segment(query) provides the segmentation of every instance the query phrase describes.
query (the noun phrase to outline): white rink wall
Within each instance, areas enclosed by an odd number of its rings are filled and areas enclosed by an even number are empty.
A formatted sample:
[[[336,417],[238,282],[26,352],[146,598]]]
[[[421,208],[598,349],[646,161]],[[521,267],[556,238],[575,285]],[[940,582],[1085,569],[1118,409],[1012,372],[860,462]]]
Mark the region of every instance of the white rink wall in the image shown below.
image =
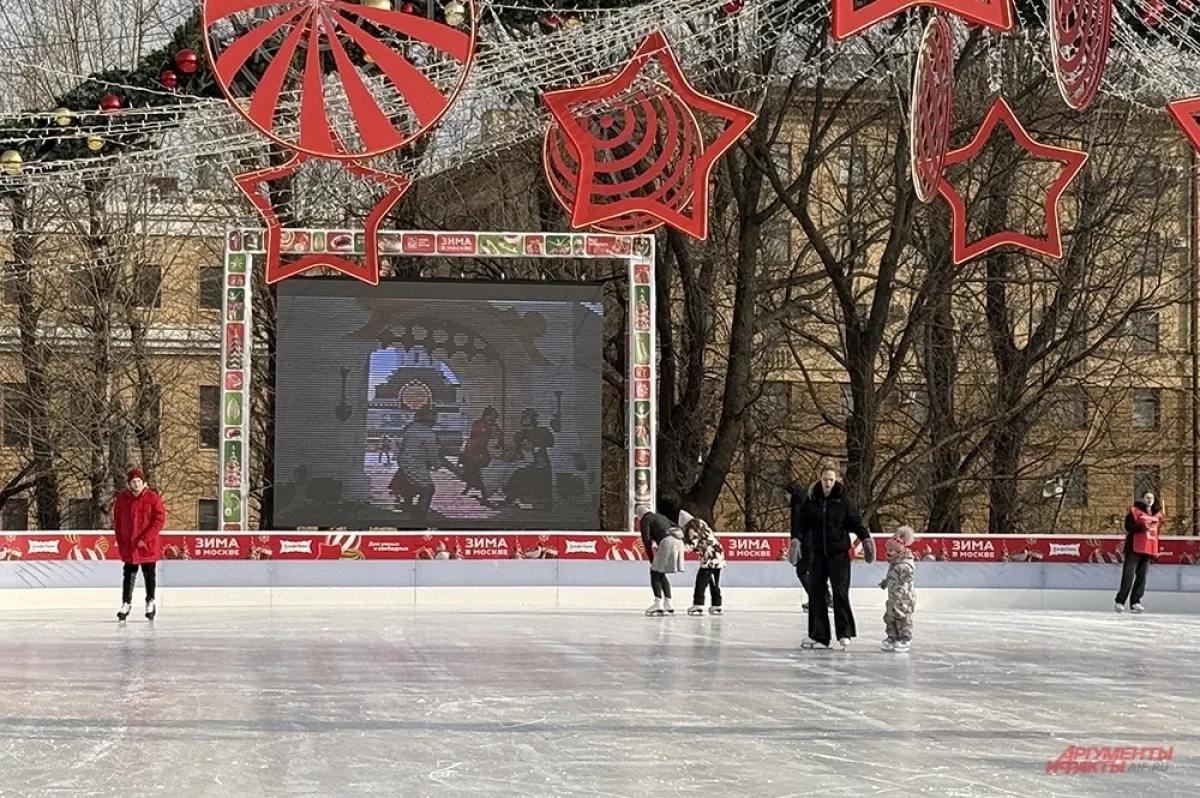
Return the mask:
[[[650,598],[646,562],[539,560],[413,561],[249,561],[205,562],[164,560],[158,565],[160,601],[163,607],[288,606],[526,607],[640,609]],[[1000,609],[1111,610],[1121,566],[1107,564],[922,562],[917,565],[918,606],[922,609]],[[121,576],[119,561],[0,561],[0,611],[23,609],[89,609],[116,606]],[[783,562],[730,563],[721,578],[727,608],[797,609],[803,597],[793,569]],[[1146,607],[1154,613],[1200,614],[1200,566],[1152,565],[1149,571]],[[887,565],[856,562],[853,571],[853,602],[861,611],[882,610],[885,596],[878,586]],[[696,564],[689,562],[687,571],[671,576],[677,608],[689,605]]]

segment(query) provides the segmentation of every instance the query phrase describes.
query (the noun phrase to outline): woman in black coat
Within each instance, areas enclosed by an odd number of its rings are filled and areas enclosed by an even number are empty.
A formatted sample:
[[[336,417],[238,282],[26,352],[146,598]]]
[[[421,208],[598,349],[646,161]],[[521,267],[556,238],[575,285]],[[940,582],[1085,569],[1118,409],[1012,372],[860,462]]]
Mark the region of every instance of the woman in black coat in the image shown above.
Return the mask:
[[[809,563],[808,586],[810,604],[808,638],[801,647],[829,646],[831,641],[826,590],[831,586],[836,637],[843,650],[857,633],[849,598],[851,566],[851,533],[863,543],[864,557],[869,564],[875,560],[874,546],[857,510],[846,494],[843,484],[837,480],[837,470],[828,466],[822,469],[819,481],[813,484],[799,512],[800,537],[808,552],[801,558]]]

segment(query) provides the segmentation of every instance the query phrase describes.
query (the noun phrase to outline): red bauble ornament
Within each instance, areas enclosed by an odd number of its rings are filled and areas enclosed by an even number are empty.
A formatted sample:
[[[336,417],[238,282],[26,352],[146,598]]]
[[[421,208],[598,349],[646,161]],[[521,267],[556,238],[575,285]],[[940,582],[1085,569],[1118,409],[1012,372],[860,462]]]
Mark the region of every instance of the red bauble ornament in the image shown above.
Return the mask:
[[[413,3],[409,2],[402,3],[401,9],[400,9],[402,13],[411,14],[415,13],[415,7]]]
[[[159,80],[162,85],[168,89],[173,90],[177,88],[179,81],[178,75],[174,71],[167,69],[160,74]]]
[[[124,106],[121,98],[113,94],[103,95],[99,102],[99,107],[102,112],[114,112],[119,110]]]
[[[196,72],[199,66],[199,58],[195,51],[188,49],[184,49],[176,53],[174,57],[174,62],[177,69],[184,74],[191,74]]]
[[[740,11],[743,6],[743,0],[726,0],[721,7],[724,12],[728,14],[734,14]]]
[[[543,18],[543,23],[548,27],[556,29],[562,27],[563,21],[559,15],[552,13]]]

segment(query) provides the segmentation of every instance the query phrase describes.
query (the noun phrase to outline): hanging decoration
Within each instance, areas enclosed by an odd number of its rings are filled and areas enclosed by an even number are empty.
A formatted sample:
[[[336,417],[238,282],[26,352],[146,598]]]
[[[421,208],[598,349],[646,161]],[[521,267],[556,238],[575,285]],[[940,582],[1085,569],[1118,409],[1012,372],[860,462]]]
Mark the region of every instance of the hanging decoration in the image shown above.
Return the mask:
[[[699,240],[708,237],[709,176],[718,159],[748,130],[756,115],[696,91],[687,80],[664,35],[657,31],[646,38],[620,73],[577,87],[549,92],[542,97],[553,119],[544,143],[545,168],[550,185],[569,214],[573,228],[596,226],[609,231],[636,232],[667,224]],[[700,112],[724,124],[719,133],[706,142],[697,116]]]
[[[937,8],[960,17],[967,22],[1006,32],[1013,28],[1012,0],[871,0],[865,3],[860,0],[832,0],[831,25],[831,35],[838,40],[848,39],[885,20],[911,9],[925,7]]]
[[[175,54],[173,61],[175,66],[181,73],[190,75],[196,72],[199,67],[199,57],[196,52],[190,49],[182,49]]]
[[[1029,154],[1045,160],[1057,161],[1061,166],[1058,176],[1050,183],[1044,201],[1046,236],[1039,237],[1011,230],[997,232],[975,241],[967,241],[968,214],[965,202],[957,190],[943,177],[939,184],[939,192],[949,203],[952,215],[952,262],[957,265],[1000,246],[1010,245],[1052,258],[1061,258],[1062,250],[1058,204],[1062,195],[1086,163],[1087,154],[1081,151],[1036,142],[1023,127],[1004,98],[995,98],[974,137],[966,146],[949,152],[945,159],[945,167],[969,161],[982,151],[998,124],[1003,123],[1016,141]]]
[[[1200,96],[1177,99],[1169,102],[1166,107],[1168,113],[1195,149],[1200,153]]]
[[[99,108],[102,112],[111,113],[118,111],[123,107],[123,103],[120,97],[114,94],[106,94],[99,100]]]
[[[1047,14],[1052,54],[1053,71],[1061,96],[1070,107],[1077,110],[1085,109],[1095,97],[1106,65],[1112,32],[1113,0],[1049,0]]]
[[[331,268],[370,283],[379,282],[379,264],[376,240],[379,224],[410,183],[405,176],[371,168],[365,161],[409,144],[439,122],[456,99],[465,82],[475,52],[477,16],[474,5],[452,0],[443,7],[444,22],[393,9],[336,0],[311,5],[279,0],[204,0],[201,25],[216,81],[233,108],[264,136],[295,154],[286,164],[238,176],[236,182],[258,210],[267,227],[266,270],[268,282],[275,282],[303,270],[319,266]],[[259,186],[292,174],[310,157],[342,162],[350,172],[382,184],[388,190],[367,218],[362,262],[333,254],[315,255],[285,264],[282,249],[282,225]],[[382,79],[368,84],[344,43],[352,42],[368,59]],[[428,47],[424,58],[409,60],[405,46],[416,41]],[[231,23],[243,33],[230,37],[215,35],[214,29]],[[280,99],[289,92],[299,97],[298,109]],[[336,99],[330,89],[336,84],[343,91]]]
[[[910,118],[910,164],[916,197],[923,203],[931,203],[937,196],[950,137],[954,82],[952,48],[949,25],[943,16],[935,14],[926,25],[919,49],[911,95]]]

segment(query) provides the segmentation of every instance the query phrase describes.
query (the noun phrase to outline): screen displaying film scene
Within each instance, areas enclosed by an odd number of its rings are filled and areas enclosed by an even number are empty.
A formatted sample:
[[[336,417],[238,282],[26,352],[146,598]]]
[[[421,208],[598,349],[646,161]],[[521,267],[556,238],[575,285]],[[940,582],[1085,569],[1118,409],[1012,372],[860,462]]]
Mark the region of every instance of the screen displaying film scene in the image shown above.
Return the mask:
[[[309,278],[285,281],[278,286],[278,347],[276,388],[276,521],[283,527],[320,527],[491,530],[574,530],[599,528],[603,285],[595,283],[560,284],[397,281],[374,286],[342,279]]]

